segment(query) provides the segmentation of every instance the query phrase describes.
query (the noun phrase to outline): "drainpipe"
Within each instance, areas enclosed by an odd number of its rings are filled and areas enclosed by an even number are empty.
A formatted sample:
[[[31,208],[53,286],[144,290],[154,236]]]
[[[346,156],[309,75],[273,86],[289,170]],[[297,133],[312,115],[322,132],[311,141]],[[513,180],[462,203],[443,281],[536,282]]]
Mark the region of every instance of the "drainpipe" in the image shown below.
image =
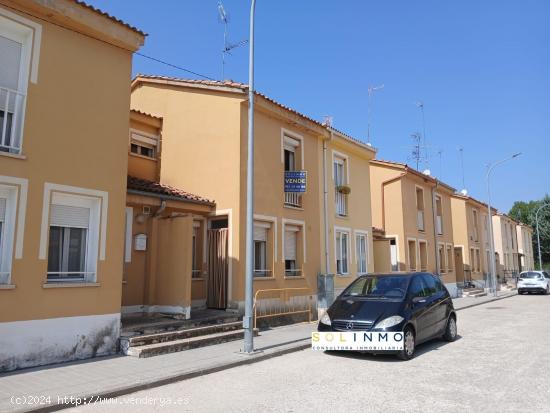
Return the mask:
[[[326,158],[327,152],[327,139],[323,139],[323,196],[324,218],[324,239],[325,249],[324,253],[325,257],[325,274],[329,274],[330,270],[329,251],[329,233],[328,210],[328,191],[327,162]],[[333,132],[334,131],[330,130],[330,140],[334,139],[333,138]]]
[[[166,201],[164,200],[162,200],[159,208],[155,213],[153,216],[153,218],[157,218],[163,213],[166,208]]]
[[[438,182],[436,179],[435,185],[432,189],[432,214],[433,222],[434,244],[435,255],[436,269],[436,273],[441,276],[441,264],[439,258],[438,250],[437,233],[437,229],[436,227],[437,223],[436,202],[435,191],[438,187]]]

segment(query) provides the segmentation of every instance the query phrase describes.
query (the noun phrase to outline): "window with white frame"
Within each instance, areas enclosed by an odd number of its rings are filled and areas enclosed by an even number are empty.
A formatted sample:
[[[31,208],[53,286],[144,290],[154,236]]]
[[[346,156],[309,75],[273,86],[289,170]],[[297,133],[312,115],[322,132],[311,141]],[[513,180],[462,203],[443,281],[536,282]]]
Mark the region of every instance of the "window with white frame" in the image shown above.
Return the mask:
[[[416,196],[417,218],[417,228],[420,232],[425,230],[424,209],[425,209],[424,204],[424,189],[420,187],[416,186]]]
[[[200,261],[201,263],[200,256],[200,247],[199,249],[201,239],[202,239],[200,230],[201,226],[200,222],[194,220],[193,224],[192,243],[192,278],[200,278],[201,276]]]
[[[362,233],[358,233],[356,236],[356,249],[357,271],[358,274],[365,274],[368,272],[367,261],[367,234]]]
[[[255,221],[254,226],[254,277],[267,277],[271,276],[271,272],[268,267],[269,266],[268,257],[268,246],[269,232],[271,228],[271,224],[267,222],[263,222]],[[295,257],[296,254],[288,254]]]
[[[336,252],[336,270],[337,274],[342,275],[349,274],[349,232],[344,231],[340,230],[335,230]]]
[[[100,215],[100,202],[98,198],[57,193],[53,193],[50,208],[48,252],[47,282],[95,282],[96,278]]]
[[[435,196],[436,210],[436,231],[438,235],[442,235],[443,233],[443,223],[442,200],[441,196],[437,195]]]
[[[447,272],[449,272],[449,273],[454,271],[454,264],[453,266],[454,260],[453,248],[452,244],[447,244],[446,247],[446,256]]]
[[[348,196],[345,187],[348,184],[347,179],[347,159],[342,156],[335,155],[333,162],[333,177],[335,188],[335,200],[336,214],[340,216],[346,216],[348,212],[347,211],[348,202],[347,201]]]
[[[156,159],[157,151],[158,139],[153,136],[147,136],[141,132],[131,131],[130,138],[130,153],[153,159]]]
[[[446,273],[447,267],[445,249],[445,245],[443,244],[438,244],[438,251],[439,269],[441,274],[442,274]]]
[[[299,235],[301,230],[300,226],[284,224],[284,250],[285,272],[285,276],[301,276],[301,270],[299,261],[298,246]]]
[[[0,54],[1,58],[0,73],[0,152],[21,153],[23,123],[29,71],[33,32],[31,28],[0,16]]]
[[[419,257],[420,261],[420,271],[427,271],[428,267],[428,254],[427,241],[425,240],[418,240]]]
[[[15,213],[17,192],[14,188],[6,187],[0,185],[0,284],[10,284],[13,249],[13,245],[15,226]]]
[[[283,135],[283,153],[284,171],[297,171],[303,169],[301,153],[302,149],[301,145],[301,140],[293,138],[289,136]],[[293,192],[284,192],[284,204],[288,206],[300,208],[302,205],[302,194]]]

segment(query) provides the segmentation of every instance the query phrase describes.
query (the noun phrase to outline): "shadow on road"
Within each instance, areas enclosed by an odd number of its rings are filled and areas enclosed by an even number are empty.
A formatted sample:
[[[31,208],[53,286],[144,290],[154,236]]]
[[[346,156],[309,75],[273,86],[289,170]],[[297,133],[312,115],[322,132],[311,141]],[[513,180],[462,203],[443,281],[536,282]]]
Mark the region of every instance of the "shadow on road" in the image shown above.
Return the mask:
[[[377,354],[365,353],[354,351],[325,351],[325,354],[332,356],[350,358],[359,360],[379,362],[401,362],[402,360],[398,359],[395,355],[390,353],[382,354]],[[442,340],[432,340],[418,346],[414,358],[418,358],[431,351],[435,351],[444,346],[453,344],[453,342],[449,342]],[[463,338],[459,335],[458,335],[455,342]]]

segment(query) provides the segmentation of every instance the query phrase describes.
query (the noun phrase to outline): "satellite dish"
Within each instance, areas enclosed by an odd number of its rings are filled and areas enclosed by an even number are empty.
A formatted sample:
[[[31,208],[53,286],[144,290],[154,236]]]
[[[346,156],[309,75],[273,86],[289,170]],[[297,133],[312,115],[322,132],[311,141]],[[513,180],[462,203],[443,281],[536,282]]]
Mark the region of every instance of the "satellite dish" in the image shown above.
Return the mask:
[[[431,175],[431,171],[429,169],[425,169],[422,173],[425,175],[429,176]]]
[[[459,192],[464,196],[467,196],[468,194],[468,193],[467,189],[463,189]]]

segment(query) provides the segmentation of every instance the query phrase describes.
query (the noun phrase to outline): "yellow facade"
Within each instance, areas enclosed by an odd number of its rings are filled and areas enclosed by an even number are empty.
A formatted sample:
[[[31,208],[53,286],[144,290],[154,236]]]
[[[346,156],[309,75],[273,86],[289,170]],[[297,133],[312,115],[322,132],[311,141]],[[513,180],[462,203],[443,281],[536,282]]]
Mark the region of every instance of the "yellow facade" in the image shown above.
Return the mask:
[[[535,269],[535,263],[533,249],[533,229],[529,226],[522,223],[516,226],[518,247],[519,261],[520,266],[519,271],[526,271]]]
[[[373,271],[369,190],[369,161],[376,153],[370,147],[281,105],[257,93],[255,120],[255,227],[267,250],[260,268],[255,268],[254,291],[284,288],[298,288],[312,299],[316,293],[318,273],[336,273],[336,232],[347,232],[347,272],[336,276],[336,287],[341,288],[358,275],[355,235],[365,235],[364,251],[366,271]],[[159,182],[185,189],[216,201],[216,209],[205,223],[209,231],[214,221],[223,220],[228,230],[227,308],[242,309],[244,298],[244,276],[246,177],[247,97],[244,85],[228,82],[203,82],[151,76],[140,76],[134,80],[132,87],[132,108],[163,117],[163,156]],[[283,184],[285,167],[291,163],[294,170],[307,170],[307,192],[301,195],[284,193]],[[352,189],[346,196],[346,212],[337,214],[333,161],[334,156],[344,161],[345,179],[342,183]],[[202,280],[194,280],[192,299],[195,306],[205,305],[203,297],[208,290],[208,272]],[[324,195],[325,175],[327,188],[328,246],[325,242],[325,220]],[[326,269],[326,253],[329,265]]]
[[[492,218],[494,242],[497,264],[497,275],[500,281],[504,281],[520,273],[520,264],[518,252],[518,243],[516,226],[520,224],[506,214],[496,213]]]
[[[0,86],[0,100],[4,101],[8,89],[12,89],[13,105],[8,106],[8,115],[18,126],[0,138],[0,190],[7,198],[3,227],[0,296],[0,371],[29,366],[111,353],[115,350],[120,321],[120,300],[122,285],[122,259],[127,156],[128,110],[130,100],[128,82],[131,71],[132,53],[144,42],[144,34],[74,1],[39,2],[1,0],[0,5],[0,37],[11,39],[21,52],[18,80],[9,87],[10,78],[2,78]],[[76,274],[66,270],[76,264],[68,262],[64,244],[55,249],[52,241],[58,233],[65,237],[85,235],[85,241],[77,240],[85,255]],[[82,221],[76,230],[69,229],[69,218]],[[9,56],[2,56],[2,65],[12,64]],[[78,216],[63,215],[67,211],[78,211]],[[54,265],[59,257],[59,268]]]
[[[372,207],[373,225],[383,231],[384,237],[390,242],[389,266],[387,252],[380,253],[373,258],[380,268],[389,268],[393,271],[427,271],[439,274],[453,295],[457,293],[455,267],[453,231],[454,224],[451,209],[451,198],[454,193],[454,189],[432,177],[421,173],[403,164],[392,162],[373,160],[370,164],[371,199]]]
[[[458,284],[470,282],[483,288],[487,283],[487,277],[490,271],[489,265],[490,253],[488,222],[488,206],[472,197],[456,194],[451,198],[455,251],[456,275]]]

